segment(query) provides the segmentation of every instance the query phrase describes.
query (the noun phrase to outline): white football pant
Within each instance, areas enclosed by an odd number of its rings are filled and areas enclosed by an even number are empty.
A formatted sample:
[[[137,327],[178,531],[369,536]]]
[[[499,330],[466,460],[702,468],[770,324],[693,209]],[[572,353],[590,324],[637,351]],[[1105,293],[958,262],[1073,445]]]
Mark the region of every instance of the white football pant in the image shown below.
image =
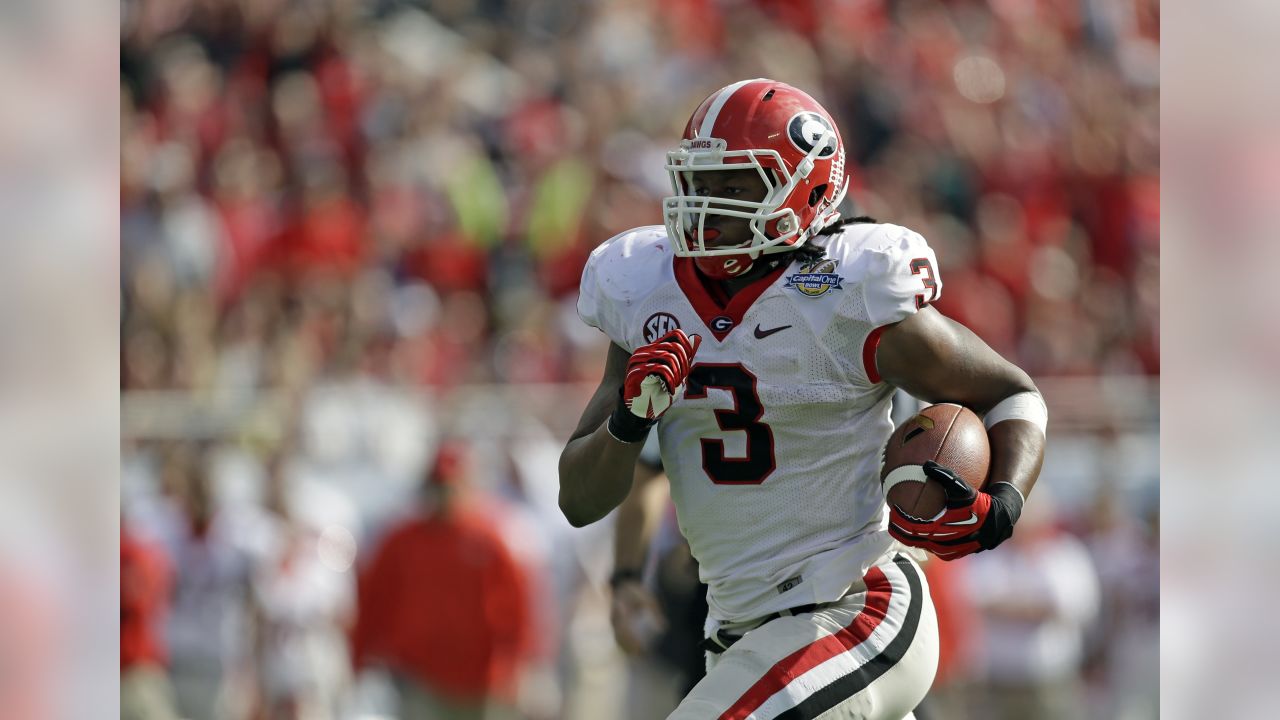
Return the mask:
[[[936,616],[924,575],[916,562],[902,554],[890,561],[873,568],[845,598],[812,611],[774,619],[743,633],[737,626],[708,623],[708,636],[718,631],[741,638],[720,655],[708,653],[708,672],[667,720],[805,720],[816,719],[898,720],[907,718],[928,692],[937,668],[939,648]]]

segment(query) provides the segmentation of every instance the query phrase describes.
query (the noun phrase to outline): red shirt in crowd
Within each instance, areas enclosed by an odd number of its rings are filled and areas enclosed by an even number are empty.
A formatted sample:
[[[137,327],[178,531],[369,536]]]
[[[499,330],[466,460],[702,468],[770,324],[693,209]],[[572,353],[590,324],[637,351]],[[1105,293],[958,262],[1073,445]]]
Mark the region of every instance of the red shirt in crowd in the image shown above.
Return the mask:
[[[171,576],[167,560],[160,550],[122,531],[120,542],[121,556],[120,577],[121,597],[120,644],[122,670],[139,665],[163,665],[166,661],[166,654],[160,630],[168,604]]]
[[[532,633],[526,576],[492,524],[492,519],[474,510],[458,509],[449,515],[414,518],[392,529],[361,574],[358,584],[358,612],[352,640],[353,659],[357,668],[382,665],[421,683],[427,689],[458,700],[511,699],[520,663],[529,655]]]
[[[981,614],[976,611],[965,591],[964,584],[967,565],[963,562],[946,562],[931,559],[922,566],[929,584],[930,594],[934,602],[937,618],[939,641],[939,661],[933,687],[941,687],[973,677],[973,670],[975,642],[982,636]]]

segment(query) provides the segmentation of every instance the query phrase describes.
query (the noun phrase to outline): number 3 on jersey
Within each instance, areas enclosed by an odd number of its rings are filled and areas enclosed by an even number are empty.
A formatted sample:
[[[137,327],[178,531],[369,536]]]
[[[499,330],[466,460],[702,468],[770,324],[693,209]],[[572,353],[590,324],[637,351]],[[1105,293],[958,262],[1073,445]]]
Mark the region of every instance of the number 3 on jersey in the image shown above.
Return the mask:
[[[922,275],[921,280],[928,293],[927,299],[924,293],[916,294],[915,299],[917,309],[921,309],[927,304],[937,299],[938,295],[937,283],[935,279],[935,273],[930,260],[924,257],[913,259],[910,264],[912,275]]]
[[[738,430],[746,432],[746,456],[742,458],[726,458],[724,440],[709,438],[701,438],[703,467],[709,478],[716,484],[761,484],[776,468],[773,433],[769,425],[759,421],[765,412],[756,389],[757,378],[741,364],[698,363],[692,367],[686,381],[685,399],[699,399],[707,397],[707,388],[725,389],[732,394],[735,406],[731,409],[718,409],[714,411],[719,428],[726,431]]]

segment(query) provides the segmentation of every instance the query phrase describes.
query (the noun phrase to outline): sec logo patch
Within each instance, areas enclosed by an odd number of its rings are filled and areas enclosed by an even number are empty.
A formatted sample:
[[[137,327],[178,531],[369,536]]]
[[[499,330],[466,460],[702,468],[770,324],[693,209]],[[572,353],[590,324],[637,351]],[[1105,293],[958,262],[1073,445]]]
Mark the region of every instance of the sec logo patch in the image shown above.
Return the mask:
[[[643,334],[646,342],[651,343],[656,341],[673,330],[680,328],[679,322],[673,315],[662,312],[652,314],[645,322],[643,328]]]

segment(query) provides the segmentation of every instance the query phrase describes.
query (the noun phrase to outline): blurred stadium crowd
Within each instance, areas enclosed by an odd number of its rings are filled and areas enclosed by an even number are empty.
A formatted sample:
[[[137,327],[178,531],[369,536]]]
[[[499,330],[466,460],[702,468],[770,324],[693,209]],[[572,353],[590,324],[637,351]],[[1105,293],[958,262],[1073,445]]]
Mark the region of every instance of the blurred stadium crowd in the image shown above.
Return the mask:
[[[1148,0],[124,0],[121,33],[121,385],[123,393],[122,700],[133,717],[246,718],[468,717],[481,697],[496,717],[625,717],[626,683],[651,682],[621,659],[608,630],[609,527],[572,531],[555,509],[555,455],[602,368],[606,340],[574,314],[578,274],[592,247],[626,228],[660,222],[658,199],[668,191],[663,161],[693,107],[711,90],[741,77],[770,76],[811,91],[840,122],[854,171],[855,210],[920,231],[936,249],[946,289],[939,305],[1039,379],[1159,376],[1158,3]],[[1043,480],[1046,513],[1010,548],[932,571],[954,622],[931,717],[994,717],[997,697],[1010,717],[1153,717],[1156,711],[1156,507],[1104,478],[1106,459],[1061,458],[1058,467],[1086,467],[1084,488],[1056,488],[1052,461]],[[1117,427],[1078,425],[1077,455],[1123,456]],[[1137,471],[1143,489],[1155,486],[1154,460]],[[1078,498],[1054,516],[1050,493]]]

